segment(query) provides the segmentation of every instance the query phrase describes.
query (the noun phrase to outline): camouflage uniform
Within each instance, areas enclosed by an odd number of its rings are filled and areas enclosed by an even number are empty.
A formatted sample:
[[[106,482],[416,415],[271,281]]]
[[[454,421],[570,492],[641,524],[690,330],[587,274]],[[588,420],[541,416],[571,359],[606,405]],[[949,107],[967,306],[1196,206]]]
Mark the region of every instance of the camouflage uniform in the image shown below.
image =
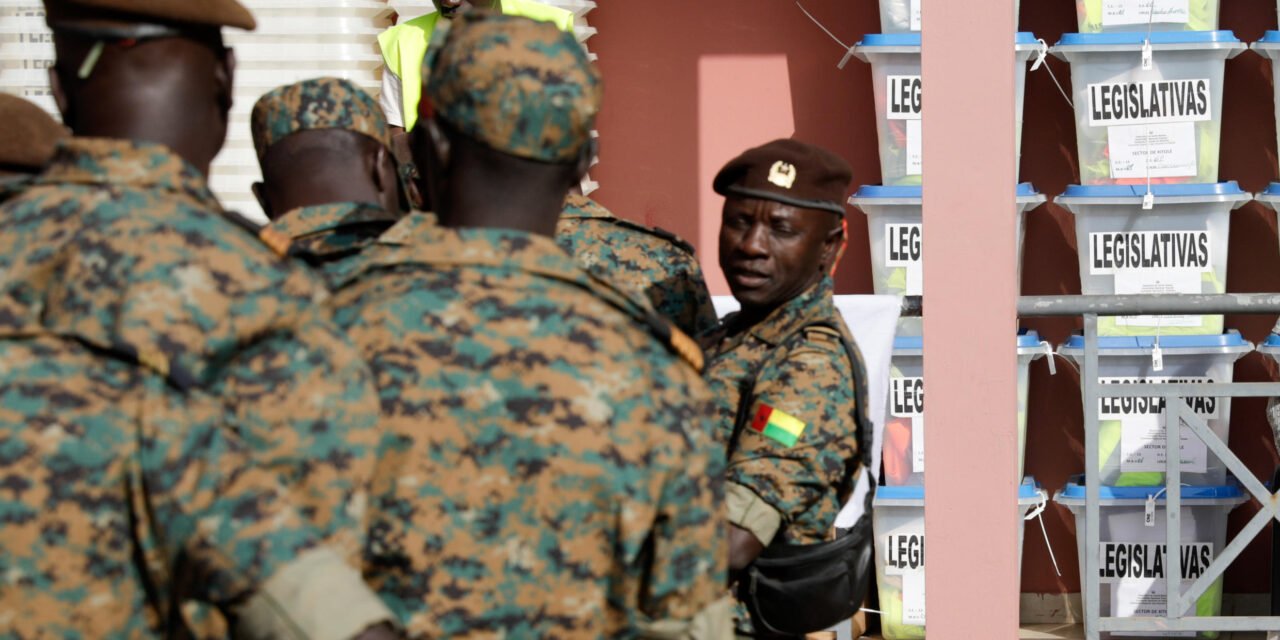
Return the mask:
[[[32,528],[31,545],[6,544],[3,564],[18,570],[8,574],[2,610],[38,608],[40,616],[84,622],[94,635],[110,635],[113,628],[95,618],[79,618],[77,597],[134,590],[133,600],[147,597],[149,609],[108,604],[121,633],[157,623],[157,609],[172,595],[164,573],[190,543],[245,576],[270,575],[259,554],[288,556],[311,542],[290,530],[286,510],[264,508],[252,493],[258,481],[240,480],[231,472],[247,463],[221,459],[220,450],[241,457],[240,441],[251,450],[254,462],[285,482],[292,501],[321,536],[346,556],[360,545],[360,530],[376,433],[376,399],[365,364],[315,308],[325,294],[320,282],[274,257],[260,241],[229,223],[199,173],[161,145],[76,137],[61,144],[52,165],[26,192],[0,207],[0,427],[9,434],[1,447],[6,475],[34,479],[37,489],[7,488],[5,514],[25,509],[48,519],[50,528]],[[267,546],[210,547],[197,534],[216,535],[240,522],[218,519],[219,513],[238,518]],[[136,562],[129,554],[144,553],[148,565],[118,571],[112,563]],[[209,581],[215,603],[236,595]],[[83,495],[111,495],[111,504],[82,500]],[[22,579],[23,572],[43,572],[40,578]]]
[[[390,131],[380,108],[374,99],[348,80],[335,78],[317,78],[279,87],[263,95],[255,105],[251,115],[251,131],[260,162],[264,161],[272,145],[299,131],[342,130],[361,134],[381,144],[390,155],[392,149]],[[373,243],[376,238],[395,223],[397,217],[374,203],[341,202],[298,208],[285,213],[271,223],[271,228],[291,240],[290,255],[301,259],[319,271],[330,286],[343,279],[352,257]]]
[[[677,344],[683,334],[624,294],[581,271],[551,238],[511,229],[445,229],[415,213],[384,234],[330,301],[337,321],[362,348],[380,389],[387,441],[380,452],[371,498],[365,575],[415,636],[607,637],[646,635],[718,637],[729,633],[722,486],[723,460],[708,423],[710,399],[696,368],[681,362],[655,334]],[[526,19],[474,11],[458,18],[437,54],[424,101],[457,130],[505,154],[558,164],[579,156],[599,102],[598,78],[571,34]]]
[[[42,170],[52,156],[56,142],[66,136],[66,129],[34,104],[22,98],[0,92],[0,204],[18,194],[30,184],[32,175]]]
[[[733,432],[743,385],[759,369],[746,417],[749,421],[759,415],[763,405],[793,416],[806,425],[797,443],[789,447],[748,427],[741,430],[735,454],[728,464],[726,494],[730,522],[753,533],[763,543],[809,544],[828,540],[843,498],[852,485],[858,459],[856,427],[851,424],[855,401],[853,384],[866,385],[865,367],[860,358],[854,369],[836,334],[824,327],[807,328],[801,338],[789,340],[803,325],[821,321],[833,323],[850,345],[854,343],[832,301],[832,280],[828,278],[773,311],[767,318],[753,326],[738,328],[734,313],[708,339],[715,345],[710,349],[706,376],[718,406],[720,436],[726,444]],[[749,631],[744,607],[738,612],[739,631]]]
[[[646,296],[656,310],[688,335],[699,335],[715,326],[717,318],[693,247],[672,233],[615,217],[606,209],[586,196],[570,195],[555,234],[559,245],[576,258],[581,266],[598,277],[608,280]]]
[[[394,227],[365,255],[355,281],[335,294],[336,319],[364,350],[381,388],[384,427],[390,434],[375,472],[366,576],[412,633],[432,637],[506,632],[516,637],[615,637],[657,620],[689,621],[725,594],[721,455],[704,421],[710,399],[694,368],[679,363],[628,314],[639,312],[624,297],[583,273],[548,238],[503,230],[445,230],[417,213]]]

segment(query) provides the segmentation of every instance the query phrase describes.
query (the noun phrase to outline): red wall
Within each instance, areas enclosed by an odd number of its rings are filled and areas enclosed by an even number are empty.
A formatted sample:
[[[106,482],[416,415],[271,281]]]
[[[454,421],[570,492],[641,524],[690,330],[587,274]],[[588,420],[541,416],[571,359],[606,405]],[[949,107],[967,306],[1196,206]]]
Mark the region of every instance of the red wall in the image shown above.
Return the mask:
[[[698,63],[704,56],[780,54],[787,56],[795,137],[827,146],[853,164],[855,184],[877,184],[879,172],[869,68],[855,59],[838,71],[842,51],[788,0],[657,0],[638,2],[606,1],[588,17],[600,34],[589,41],[605,77],[605,107],[600,119],[601,162],[591,173],[602,185],[597,198],[617,214],[671,229],[696,242],[698,238],[700,183],[699,151],[700,127],[732,128],[738,113],[725,112],[722,120],[699,119]],[[1270,65],[1251,52],[1227,63],[1221,177],[1238,181],[1245,190],[1259,191],[1276,177],[1276,143]],[[1083,433],[1078,374],[1064,364],[1053,377],[1043,359],[1032,365],[1027,471],[1053,492],[1083,468]],[[1077,179],[1073,112],[1044,70],[1028,75],[1021,177],[1048,194],[1058,194]],[[1050,203],[1028,213],[1023,295],[1080,293],[1073,219],[1066,211]],[[1280,291],[1280,251],[1274,214],[1251,202],[1232,216],[1228,288],[1232,292]],[[1063,576],[1055,577],[1038,525],[1027,523],[1022,589],[1029,593],[1076,592],[1079,586],[1073,516],[1064,508],[1050,507],[1044,518]],[[1241,399],[1234,401],[1230,445],[1258,476],[1267,480],[1279,461],[1264,417],[1265,400]],[[879,28],[876,0],[804,0],[805,7],[847,44]],[[1076,26],[1072,0],[1032,0],[1023,3],[1020,28],[1053,43]],[[1276,5],[1269,0],[1223,0],[1221,24],[1247,42],[1259,39],[1264,29],[1276,29]],[[850,207],[851,245],[836,279],[839,293],[871,293],[865,217]],[[1255,543],[1227,574],[1228,591],[1258,593],[1269,590],[1270,553],[1265,544]],[[1057,345],[1080,327],[1080,319],[1028,319],[1022,323]],[[1276,378],[1276,365],[1254,353],[1236,365],[1236,381],[1270,381]],[[1231,316],[1226,323],[1252,341],[1264,340],[1276,317]],[[717,272],[714,244],[698,242],[704,268]],[[1049,66],[1066,88],[1070,85],[1070,66],[1051,58]],[[1255,510],[1247,505],[1230,518],[1233,535]],[[745,100],[741,113],[749,113],[753,102]],[[779,99],[771,92],[760,101]],[[740,79],[749,88],[752,77]]]

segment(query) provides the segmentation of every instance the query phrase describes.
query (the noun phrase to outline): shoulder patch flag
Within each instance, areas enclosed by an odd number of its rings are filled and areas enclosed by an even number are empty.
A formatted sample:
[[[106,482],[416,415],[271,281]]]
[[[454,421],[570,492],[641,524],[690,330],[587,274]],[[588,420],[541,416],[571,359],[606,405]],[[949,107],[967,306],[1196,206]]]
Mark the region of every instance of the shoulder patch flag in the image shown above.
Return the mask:
[[[788,447],[794,447],[807,425],[796,417],[775,409],[769,405],[761,403],[751,425],[753,430]]]

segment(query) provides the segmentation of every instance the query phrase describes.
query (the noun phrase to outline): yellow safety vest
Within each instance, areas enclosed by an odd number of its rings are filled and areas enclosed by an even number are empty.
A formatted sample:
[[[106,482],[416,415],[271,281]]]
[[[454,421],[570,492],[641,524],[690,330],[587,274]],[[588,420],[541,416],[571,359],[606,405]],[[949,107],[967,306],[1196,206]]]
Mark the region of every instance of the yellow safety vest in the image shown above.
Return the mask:
[[[381,33],[377,38],[386,68],[400,79],[403,116],[406,130],[411,129],[417,121],[417,111],[422,92],[421,69],[428,47],[429,42],[440,13],[432,13],[404,22]],[[521,16],[540,21],[551,22],[564,31],[572,31],[574,24],[574,14],[566,10],[542,4],[533,0],[502,0],[501,7],[504,14]]]

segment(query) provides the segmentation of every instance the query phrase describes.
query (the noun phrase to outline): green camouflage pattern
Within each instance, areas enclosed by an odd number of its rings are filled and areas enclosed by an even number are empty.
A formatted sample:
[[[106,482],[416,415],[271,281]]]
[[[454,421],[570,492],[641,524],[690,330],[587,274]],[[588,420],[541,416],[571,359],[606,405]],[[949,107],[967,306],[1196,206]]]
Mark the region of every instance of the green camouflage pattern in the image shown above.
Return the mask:
[[[432,36],[440,45],[430,49],[424,62],[428,74],[423,94],[435,114],[460,132],[495,149],[521,158],[558,163],[573,161],[590,140],[590,133],[600,106],[602,86],[598,71],[572,33],[562,31],[551,23],[475,9],[450,21],[449,30]]]
[[[413,636],[626,637],[653,620],[687,621],[727,595],[722,483],[723,455],[710,430],[708,390],[698,375],[628,314],[628,299],[592,279],[548,238],[510,230],[441,228],[423,214],[413,214],[384,234],[377,245],[361,254],[362,265],[330,302],[338,322],[363,351],[380,389],[385,435],[372,490],[365,576]]]
[[[276,474],[253,463],[246,446],[223,423],[224,404],[215,396],[196,390],[183,393],[160,374],[108,356],[90,345],[50,334],[19,337],[7,329],[0,341],[0,524],[5,542],[0,551],[0,636],[8,638],[163,638],[176,595],[226,608],[242,602],[265,580],[318,540],[316,533],[289,503]]]
[[[851,424],[856,402],[854,384],[862,386],[865,398],[866,373],[859,353],[855,372],[838,337],[826,328],[805,329],[803,339],[784,351],[778,351],[801,326],[820,321],[833,322],[850,345],[856,346],[833,302],[833,282],[825,277],[820,283],[776,309],[759,324],[739,330],[735,325],[739,314],[732,314],[704,340],[711,343],[705,375],[717,403],[720,437],[726,445],[732,434],[744,383],[759,369],[747,418],[752,419],[763,403],[793,416],[807,424],[795,446],[789,447],[748,427],[741,430],[736,451],[728,464],[726,481],[747,488],[781,515],[782,526],[771,543],[810,544],[829,540],[846,492],[851,489],[859,461],[856,425]],[[752,632],[745,605],[739,603],[735,618],[739,634]],[[742,514],[729,512],[729,522],[740,523]]]
[[[396,223],[397,217],[375,204],[355,202],[344,202],[298,208],[284,214],[270,225],[292,240],[289,254],[307,263],[320,274],[331,288],[344,280],[359,253],[373,244],[380,235]]]
[[[384,114],[376,100],[349,80],[327,77],[306,80],[274,89],[264,95],[255,103],[251,115],[251,133],[259,159],[263,159],[272,145],[294,133],[309,130],[337,129],[351,131],[371,138],[390,150],[392,146],[390,132]]]
[[[318,306],[328,294],[321,283],[302,268],[279,260],[263,243],[226,219],[199,172],[162,146],[128,141],[84,138],[62,142],[51,166],[28,190],[0,207],[0,337],[23,348],[32,337],[57,337],[101,355],[100,360],[77,360],[85,370],[78,378],[64,372],[55,407],[87,405],[99,391],[90,384],[110,362],[135,362],[169,387],[218,399],[216,415],[207,419],[242,440],[251,452],[254,464],[282,479],[294,504],[325,539],[349,556],[359,550],[369,477],[377,444],[377,399],[367,367]],[[153,402],[138,383],[128,389],[133,413],[102,413],[92,425],[65,422],[58,427],[76,437],[92,428],[134,436],[146,423]],[[21,430],[45,410],[35,402],[46,390],[27,402],[4,403],[9,412],[2,428]],[[26,373],[0,360],[0,387],[25,394]],[[91,585],[107,578],[84,566],[65,570],[67,579]],[[83,477],[70,466],[61,477],[65,482]],[[10,499],[21,502],[38,494],[26,493]],[[92,443],[106,449],[111,438]]]
[[[23,191],[30,185],[34,178],[22,175],[7,177],[0,177],[0,204],[4,203],[11,198],[15,197]]]
[[[691,246],[673,234],[616,217],[602,206],[585,196],[571,195],[566,201],[564,210],[556,229],[556,240],[564,250],[574,256],[581,267],[597,277],[638,293],[647,298],[655,310],[691,337],[701,334],[716,326],[717,318],[701,268],[695,257]]]

